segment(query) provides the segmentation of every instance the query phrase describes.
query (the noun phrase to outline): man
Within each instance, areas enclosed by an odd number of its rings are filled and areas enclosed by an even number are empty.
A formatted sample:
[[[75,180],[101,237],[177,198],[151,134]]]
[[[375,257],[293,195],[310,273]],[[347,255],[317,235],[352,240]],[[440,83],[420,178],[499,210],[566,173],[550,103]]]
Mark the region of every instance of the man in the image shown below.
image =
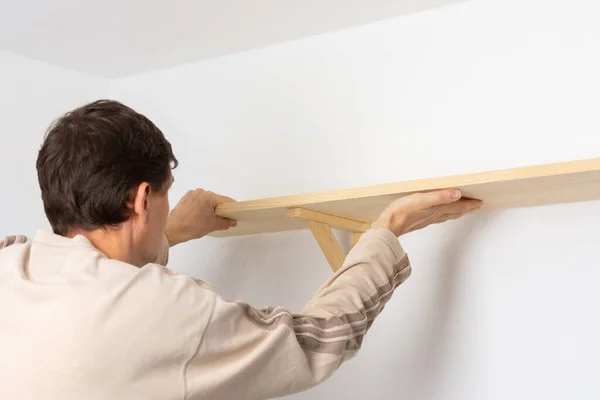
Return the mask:
[[[44,209],[54,232],[38,231],[32,241],[17,235],[0,242],[0,399],[260,399],[281,396],[305,390],[323,381],[359,350],[363,337],[398,285],[410,276],[411,266],[397,238],[407,232],[458,217],[481,206],[480,201],[460,199],[460,191],[452,190],[410,195],[392,203],[348,255],[342,268],[324,283],[301,313],[292,313],[277,306],[258,310],[241,301],[225,301],[207,283],[165,269],[169,247],[202,237],[214,230],[229,229],[235,222],[214,216],[216,205],[232,200],[200,189],[188,192],[169,215],[168,191],[173,181],[171,170],[178,164],[168,141],[150,120],[116,101],[98,101],[69,112],[53,123],[38,154],[37,168]]]

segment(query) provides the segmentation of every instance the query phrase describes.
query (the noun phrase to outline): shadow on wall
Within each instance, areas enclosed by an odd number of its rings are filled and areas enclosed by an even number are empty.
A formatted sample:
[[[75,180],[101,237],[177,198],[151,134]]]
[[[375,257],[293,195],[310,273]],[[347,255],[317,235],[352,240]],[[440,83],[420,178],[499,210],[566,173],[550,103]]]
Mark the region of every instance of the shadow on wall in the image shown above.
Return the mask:
[[[482,300],[478,292],[474,292],[473,286],[466,289],[462,287],[467,282],[479,279],[478,266],[467,261],[469,254],[480,240],[486,227],[499,213],[489,212],[468,217],[456,227],[448,227],[442,236],[435,232],[435,238],[444,237],[449,239],[442,242],[439,247],[431,251],[439,268],[428,272],[437,275],[425,278],[424,285],[430,287],[425,300],[426,306],[419,309],[419,334],[411,341],[409,358],[413,361],[409,373],[416,379],[405,379],[404,383],[409,385],[404,392],[416,399],[425,399],[440,398],[440,382],[446,381],[450,360],[455,359],[453,352],[460,351],[464,343],[459,343],[459,340],[473,338],[471,345],[476,346],[476,338],[480,335],[480,331],[464,332],[464,326],[473,326],[467,322],[463,322],[463,317],[469,320],[478,319],[477,310]],[[469,360],[474,364],[478,360]],[[482,287],[478,284],[474,287]]]

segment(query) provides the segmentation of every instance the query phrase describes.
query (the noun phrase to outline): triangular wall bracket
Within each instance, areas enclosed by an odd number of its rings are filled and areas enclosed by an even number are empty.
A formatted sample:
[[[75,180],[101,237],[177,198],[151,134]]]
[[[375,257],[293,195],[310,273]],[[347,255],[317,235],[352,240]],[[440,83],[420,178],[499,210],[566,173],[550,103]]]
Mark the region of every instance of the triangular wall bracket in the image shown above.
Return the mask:
[[[370,223],[354,220],[304,208],[290,208],[287,212],[288,218],[303,219],[307,221],[308,226],[334,272],[341,268],[346,257],[346,255],[339,244],[332,231],[332,228],[343,230],[353,234],[353,246],[358,242],[362,234],[372,227]]]

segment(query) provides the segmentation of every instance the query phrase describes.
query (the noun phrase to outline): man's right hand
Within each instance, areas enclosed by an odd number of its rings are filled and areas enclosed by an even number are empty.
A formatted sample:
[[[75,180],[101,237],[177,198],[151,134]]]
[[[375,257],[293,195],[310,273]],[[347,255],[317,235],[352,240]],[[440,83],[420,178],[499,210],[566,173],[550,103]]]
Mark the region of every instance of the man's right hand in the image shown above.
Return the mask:
[[[465,199],[461,199],[462,195],[460,191],[456,190],[441,190],[423,193],[415,193],[401,198],[391,203],[388,207],[373,224],[373,228],[386,228],[390,230],[398,237],[406,233],[423,228],[432,224],[440,223],[458,218],[481,207],[483,202],[479,200]]]

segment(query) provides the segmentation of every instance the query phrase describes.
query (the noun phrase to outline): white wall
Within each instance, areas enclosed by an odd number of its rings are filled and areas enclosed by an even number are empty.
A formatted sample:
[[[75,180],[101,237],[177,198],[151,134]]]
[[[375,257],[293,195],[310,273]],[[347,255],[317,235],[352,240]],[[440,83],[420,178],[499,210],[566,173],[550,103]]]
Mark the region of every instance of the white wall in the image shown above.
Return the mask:
[[[173,203],[188,189],[202,186],[241,200],[541,163],[600,156],[600,67],[598,5],[592,1],[482,0],[450,6],[332,34],[323,35],[168,70],[112,82],[110,94],[152,117],[172,142],[182,165],[176,173]],[[596,399],[600,397],[600,322],[597,316],[600,245],[600,202],[593,202],[488,213],[411,234],[401,240],[413,260],[414,274],[397,292],[368,335],[360,355],[319,388],[297,395],[297,399],[347,398],[352,399]],[[330,273],[326,262],[307,231],[229,239],[207,239],[172,250],[171,267],[211,281],[226,297],[246,299],[255,305],[280,304],[298,311]]]
[[[70,109],[101,97],[106,97],[108,93],[108,81],[68,70],[0,51],[0,180],[4,189],[0,198],[0,236],[15,234],[33,235],[38,228],[50,228],[43,209],[35,165],[38,152],[46,130],[52,121]]]

